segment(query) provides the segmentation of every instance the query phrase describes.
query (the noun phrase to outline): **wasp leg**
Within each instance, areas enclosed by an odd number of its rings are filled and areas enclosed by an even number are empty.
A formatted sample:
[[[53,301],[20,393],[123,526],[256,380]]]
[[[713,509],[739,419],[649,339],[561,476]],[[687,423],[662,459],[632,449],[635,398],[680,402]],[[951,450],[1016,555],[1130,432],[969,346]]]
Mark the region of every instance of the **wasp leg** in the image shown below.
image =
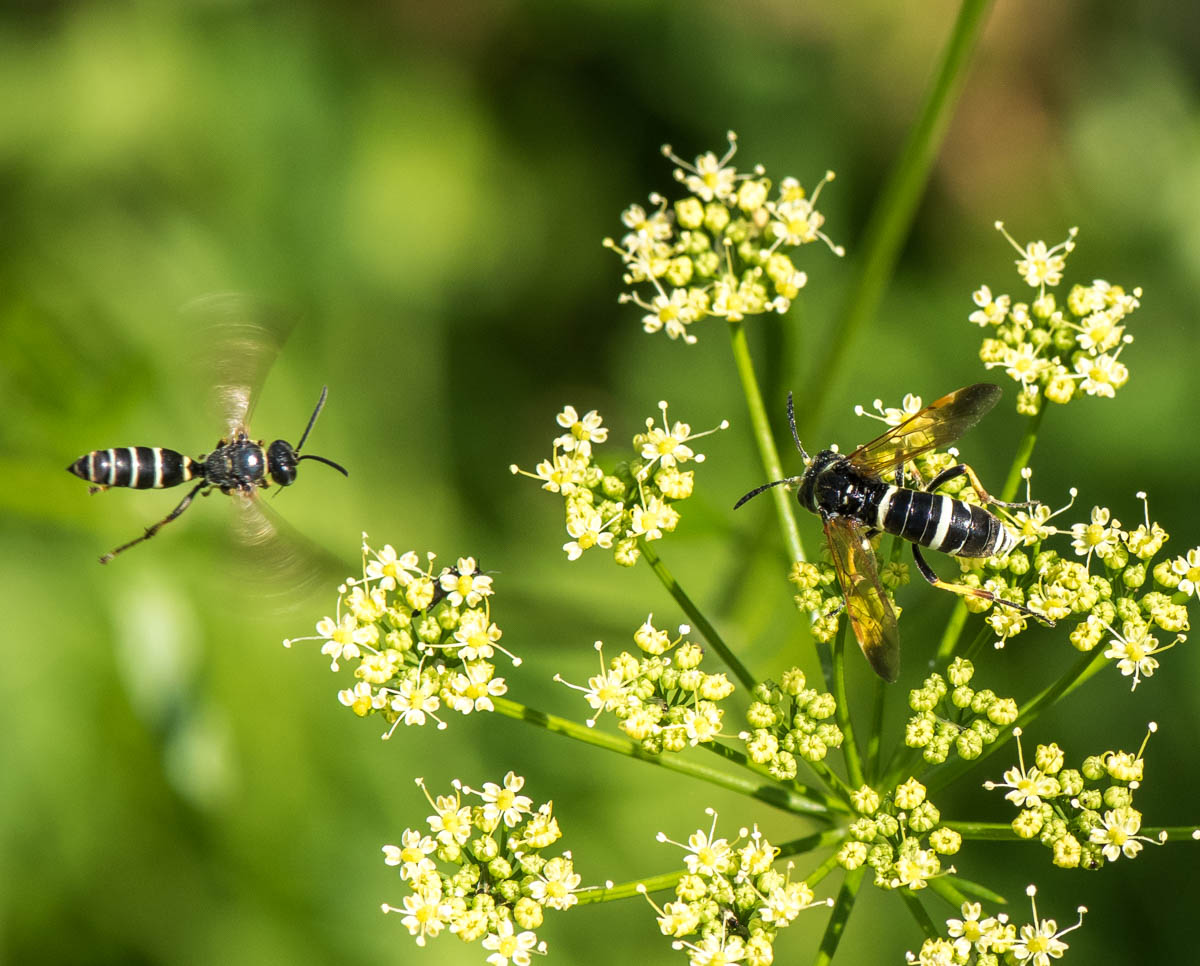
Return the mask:
[[[971,596],[1011,608],[1032,617],[1046,626],[1053,627],[1056,622],[1046,616],[1022,604],[999,597],[987,590],[963,584],[951,583],[940,579],[924,558],[915,542],[911,547],[917,568],[923,577],[935,588],[948,591],[964,597]]]
[[[143,535],[127,543],[120,546],[100,557],[100,563],[105,564],[109,562],[118,554],[154,536],[162,527],[182,514],[201,490],[208,485],[207,480],[201,480],[186,496],[176,508],[162,520],[145,530]]]
[[[954,478],[961,475],[966,475],[971,486],[979,498],[982,504],[986,505],[990,504],[1010,508],[1022,508],[1036,505],[1038,501],[1025,501],[1009,502],[1001,501],[993,497],[985,490],[973,469],[968,464],[955,464],[934,477],[926,488],[926,492],[932,492],[945,483]]]

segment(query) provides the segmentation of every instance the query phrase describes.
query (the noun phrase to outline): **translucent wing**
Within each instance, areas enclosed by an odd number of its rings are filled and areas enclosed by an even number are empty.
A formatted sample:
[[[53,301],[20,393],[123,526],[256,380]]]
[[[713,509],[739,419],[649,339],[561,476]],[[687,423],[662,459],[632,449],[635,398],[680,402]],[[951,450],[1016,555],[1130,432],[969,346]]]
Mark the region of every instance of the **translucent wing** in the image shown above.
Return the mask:
[[[1002,393],[1000,387],[990,384],[975,384],[952,392],[930,404],[899,425],[855,450],[848,457],[852,465],[872,475],[881,476],[922,454],[955,441],[982,418],[998,401]]]
[[[834,566],[845,601],[846,612],[862,652],[876,673],[890,683],[896,681],[899,673],[899,635],[895,613],[879,581],[874,553],[863,526],[849,517],[832,516],[825,519],[824,527]]]
[[[191,331],[192,341],[191,357],[202,384],[210,386],[210,407],[224,425],[227,438],[232,438],[246,429],[261,387],[271,366],[295,324],[295,317],[265,301],[243,293],[216,293],[191,301],[183,310]]]
[[[255,596],[274,604],[274,610],[289,611],[319,590],[332,595],[339,583],[343,582],[355,569],[293,528],[255,492],[249,494],[231,493],[238,512],[237,538],[240,546],[235,558],[239,583],[253,589]]]

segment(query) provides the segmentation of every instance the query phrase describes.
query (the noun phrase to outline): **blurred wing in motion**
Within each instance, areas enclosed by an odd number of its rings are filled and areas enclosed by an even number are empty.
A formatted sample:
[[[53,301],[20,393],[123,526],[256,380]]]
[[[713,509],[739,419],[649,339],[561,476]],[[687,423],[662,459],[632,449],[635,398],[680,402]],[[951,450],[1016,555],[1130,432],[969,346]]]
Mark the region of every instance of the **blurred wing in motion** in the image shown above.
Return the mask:
[[[850,518],[830,516],[824,522],[833,563],[844,597],[847,615],[862,652],[876,673],[888,682],[896,682],[899,672],[899,637],[896,616],[879,580],[874,552],[862,524]]]
[[[193,300],[183,308],[193,343],[192,364],[197,367],[199,384],[210,386],[210,407],[225,428],[226,438],[233,439],[247,427],[264,380],[296,321],[294,316],[265,301],[243,293],[215,293]]]
[[[875,476],[882,476],[925,453],[955,441],[980,420],[998,401],[1002,393],[1000,387],[990,384],[975,384],[952,392],[930,404],[899,425],[855,450],[848,457],[853,466]]]
[[[238,515],[236,531],[239,546],[235,557],[239,583],[253,596],[268,603],[273,611],[282,612],[293,609],[318,592],[335,597],[337,587],[360,568],[345,562],[292,527],[256,493],[249,494],[231,493]]]

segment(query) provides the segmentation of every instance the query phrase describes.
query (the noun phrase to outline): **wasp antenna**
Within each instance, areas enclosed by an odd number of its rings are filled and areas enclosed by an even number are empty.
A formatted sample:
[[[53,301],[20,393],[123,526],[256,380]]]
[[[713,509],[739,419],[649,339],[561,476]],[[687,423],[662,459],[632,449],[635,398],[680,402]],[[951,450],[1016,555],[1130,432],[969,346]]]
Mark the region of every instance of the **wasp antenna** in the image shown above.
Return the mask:
[[[315,409],[299,442],[295,448],[295,452],[299,453],[308,437],[326,401],[328,390],[327,386],[324,386]]]
[[[800,441],[794,415],[794,411],[793,394],[789,391],[787,398],[787,412],[790,429],[796,446],[806,464],[810,462],[810,458],[804,449]]]
[[[296,461],[299,462],[305,460],[314,460],[330,466],[348,477],[348,471],[341,465],[327,458],[316,455],[307,454],[302,456],[298,456]]]
[[[776,486],[794,483],[803,478],[801,477],[792,477],[767,483],[760,486],[742,496],[734,506],[735,510],[752,498],[767,490]]]

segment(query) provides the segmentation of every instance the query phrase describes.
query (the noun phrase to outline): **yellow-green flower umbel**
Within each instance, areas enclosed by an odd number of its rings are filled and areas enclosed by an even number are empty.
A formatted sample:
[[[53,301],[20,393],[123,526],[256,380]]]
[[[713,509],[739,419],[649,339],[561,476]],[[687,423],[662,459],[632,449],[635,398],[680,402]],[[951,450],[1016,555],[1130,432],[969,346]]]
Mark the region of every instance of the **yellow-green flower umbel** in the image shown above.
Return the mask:
[[[654,192],[650,197],[650,210],[634,203],[620,217],[627,230],[619,243],[608,237],[603,244],[619,254],[626,268],[624,283],[632,289],[619,297],[643,310],[642,326],[647,333],[664,332],[669,338],[693,345],[697,340],[690,326],[709,315],[735,322],[766,312],[784,313],[807,282],[807,274],[797,269],[791,253],[799,247],[819,240],[838,256],[845,252],[823,232],[824,217],[815,206],[824,185],[835,177],[829,170],[809,195],[794,178],[784,178],[774,195],[762,165],[741,173],[730,164],[738,146],[735,133],[728,132],[728,151],[720,158],[710,151],[687,163],[665,145],[662,153],[677,166],[673,175],[689,194],[673,202]]]

